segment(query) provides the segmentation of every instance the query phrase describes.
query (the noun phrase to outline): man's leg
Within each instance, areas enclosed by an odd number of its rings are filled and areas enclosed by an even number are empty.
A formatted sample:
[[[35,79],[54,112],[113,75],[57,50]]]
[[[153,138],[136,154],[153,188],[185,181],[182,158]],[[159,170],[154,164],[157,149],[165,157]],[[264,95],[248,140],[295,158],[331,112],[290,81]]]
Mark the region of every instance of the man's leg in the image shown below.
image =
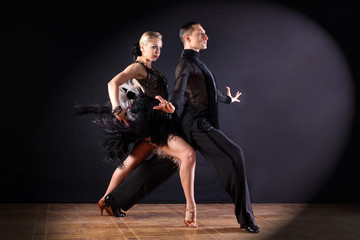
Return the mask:
[[[173,161],[161,158],[154,154],[152,158],[143,162],[125,178],[125,179],[114,191],[110,193],[115,200],[119,208],[125,211],[129,209],[167,180],[178,170],[178,165],[173,162]]]
[[[223,186],[232,199],[235,205],[235,214],[239,224],[246,224],[254,220],[254,217],[250,199],[243,153],[240,147],[227,137],[220,131],[214,128],[204,119],[199,119],[192,124],[191,132],[192,142],[199,151],[215,170],[219,177]]]

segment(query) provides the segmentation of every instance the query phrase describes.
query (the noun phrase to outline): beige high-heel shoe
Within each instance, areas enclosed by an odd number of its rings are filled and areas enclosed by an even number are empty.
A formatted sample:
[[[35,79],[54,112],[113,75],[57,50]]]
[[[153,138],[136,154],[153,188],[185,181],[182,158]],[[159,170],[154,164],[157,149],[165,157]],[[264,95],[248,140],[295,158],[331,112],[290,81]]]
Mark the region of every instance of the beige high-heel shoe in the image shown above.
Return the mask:
[[[113,216],[115,215],[113,213],[111,207],[109,207],[105,206],[104,201],[105,200],[100,199],[98,203],[98,206],[101,212],[101,216],[103,216],[103,211],[105,208],[105,212],[106,211],[108,215]]]
[[[198,226],[198,225],[195,219],[196,217],[196,211],[194,212],[187,209],[185,205],[185,217],[184,221],[187,227],[188,226],[190,228],[197,228]],[[187,220],[186,218],[186,214],[188,211],[191,215],[191,220]]]

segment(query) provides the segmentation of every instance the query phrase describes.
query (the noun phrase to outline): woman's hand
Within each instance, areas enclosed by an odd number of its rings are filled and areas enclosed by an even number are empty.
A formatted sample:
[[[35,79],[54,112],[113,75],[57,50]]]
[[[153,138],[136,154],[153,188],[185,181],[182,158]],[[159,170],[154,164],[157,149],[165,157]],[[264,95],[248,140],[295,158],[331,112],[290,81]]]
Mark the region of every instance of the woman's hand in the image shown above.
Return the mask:
[[[114,113],[114,115],[120,122],[124,121],[124,122],[129,128],[129,124],[126,118],[126,112],[129,110],[130,106],[126,107],[126,108]]]
[[[153,109],[160,110],[161,110],[167,113],[173,113],[175,111],[175,107],[171,104],[173,103],[167,101],[160,96],[156,96],[155,98],[160,101],[159,105],[158,106],[154,106]]]
[[[231,103],[236,102],[240,102],[240,100],[238,99],[241,94],[238,90],[236,94],[234,97],[231,95],[230,89],[227,85],[226,89],[227,87],[227,97],[228,95],[231,99]]]

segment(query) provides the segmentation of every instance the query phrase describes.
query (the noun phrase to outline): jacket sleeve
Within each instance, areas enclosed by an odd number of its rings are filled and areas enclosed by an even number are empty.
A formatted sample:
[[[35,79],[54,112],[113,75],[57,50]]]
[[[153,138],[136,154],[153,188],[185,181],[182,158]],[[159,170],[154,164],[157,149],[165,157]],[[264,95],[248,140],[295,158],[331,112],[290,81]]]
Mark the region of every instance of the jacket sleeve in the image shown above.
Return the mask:
[[[217,99],[219,102],[223,102],[224,103],[229,104],[231,103],[231,99],[230,97],[226,95],[222,92],[218,90],[217,91]]]
[[[180,59],[176,68],[175,73],[175,77],[176,79],[174,88],[172,92],[169,97],[169,101],[175,106],[177,115],[180,116],[182,113],[184,104],[187,99],[186,88],[187,83],[193,71],[193,66],[185,59]]]

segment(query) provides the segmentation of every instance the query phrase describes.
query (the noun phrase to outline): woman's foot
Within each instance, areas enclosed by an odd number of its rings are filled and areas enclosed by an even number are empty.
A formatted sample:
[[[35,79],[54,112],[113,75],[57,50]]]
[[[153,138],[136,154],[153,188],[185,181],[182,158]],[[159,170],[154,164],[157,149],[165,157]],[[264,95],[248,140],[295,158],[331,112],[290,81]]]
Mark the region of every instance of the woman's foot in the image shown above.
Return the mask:
[[[103,211],[105,208],[105,212],[106,211],[108,215],[112,216],[114,215],[111,208],[104,205],[104,200],[102,199],[100,199],[98,203],[98,206],[101,212],[101,216],[103,216]]]
[[[185,205],[185,217],[184,221],[187,226],[191,228],[197,228],[198,226],[196,220],[196,210],[189,210]]]

